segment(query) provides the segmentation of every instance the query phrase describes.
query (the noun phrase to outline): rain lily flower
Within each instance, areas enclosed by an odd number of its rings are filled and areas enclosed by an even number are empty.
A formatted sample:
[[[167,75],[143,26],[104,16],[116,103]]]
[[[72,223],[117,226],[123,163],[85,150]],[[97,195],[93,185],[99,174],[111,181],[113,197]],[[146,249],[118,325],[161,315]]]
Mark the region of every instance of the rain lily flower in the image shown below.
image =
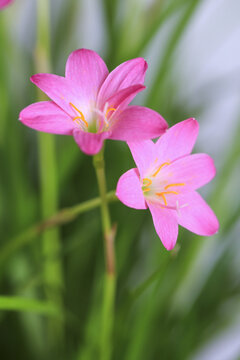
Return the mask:
[[[20,120],[26,125],[34,129],[45,132],[57,134],[72,135],[82,151],[90,155],[98,153],[101,149],[105,139],[121,140],[126,141],[148,139],[158,137],[167,129],[167,123],[159,114],[152,110],[144,107],[128,105],[138,92],[142,91],[145,87],[143,85],[147,64],[143,58],[132,59],[123,63],[110,73],[101,57],[95,52],[84,48],[71,53],[67,61],[65,77],[49,74],[37,74],[31,77],[31,81],[47,94],[52,101],[44,101],[35,103],[22,110],[20,114]]]
[[[0,10],[11,4],[13,1],[14,0],[0,0]]]
[[[217,232],[219,225],[217,218],[209,206],[195,190],[207,183],[215,176],[216,170],[212,159],[206,154],[194,154],[190,155],[198,134],[198,122],[194,119],[188,119],[172,127],[155,143],[150,140],[139,142],[130,142],[128,143],[137,167],[128,171],[121,176],[118,182],[116,194],[119,199],[127,206],[137,209],[149,209],[152,215],[153,221],[156,231],[167,250],[173,249],[176,243],[178,232],[178,224],[199,235],[207,236],[212,235]]]

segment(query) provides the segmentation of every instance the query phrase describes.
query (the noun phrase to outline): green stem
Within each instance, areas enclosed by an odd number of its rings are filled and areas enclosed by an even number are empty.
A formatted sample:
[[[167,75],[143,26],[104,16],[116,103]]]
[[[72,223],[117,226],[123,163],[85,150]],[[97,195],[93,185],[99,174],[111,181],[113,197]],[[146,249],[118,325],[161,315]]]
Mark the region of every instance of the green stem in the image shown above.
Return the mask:
[[[58,196],[56,163],[55,142],[53,136],[48,134],[39,133],[39,161],[41,185],[41,194],[42,212],[43,218],[50,216],[56,212],[58,205]],[[62,294],[63,283],[62,268],[61,260],[59,254],[61,253],[60,248],[59,230],[56,228],[45,232],[44,231],[42,239],[44,260],[43,265],[43,272],[46,296],[48,301],[53,303],[61,309],[63,305]],[[50,72],[50,55],[49,0],[38,0],[37,44],[35,57],[36,69],[37,72]],[[58,321],[58,319],[49,319],[48,324],[48,331],[47,335],[51,347],[57,349],[63,345],[64,332],[63,323]],[[40,91],[38,94],[38,101],[45,100],[45,96]]]
[[[30,312],[51,316],[56,316],[61,318],[61,314],[60,310],[50,303],[35,299],[31,298],[15,296],[0,296],[0,310],[3,311],[17,311]]]
[[[101,205],[102,225],[104,240],[105,257],[106,269],[104,285],[104,293],[103,302],[102,325],[100,343],[101,360],[108,360],[111,358],[112,348],[112,335],[114,319],[114,312],[115,290],[116,286],[115,263],[114,241],[115,235],[115,230],[111,227],[111,223],[107,200],[104,161],[103,148],[98,154],[94,156],[93,161],[96,173],[98,184],[101,201]]]
[[[21,234],[13,238],[8,240],[5,245],[1,247],[0,256],[0,268],[2,268],[2,264],[9,259],[10,256],[33,240],[37,238],[37,236],[48,229],[73,221],[80,214],[93,209],[101,205],[101,200],[99,197],[81,203],[69,208],[65,208],[61,210],[55,214],[49,217],[40,223],[32,226]],[[108,202],[116,201],[115,191],[111,191],[106,196]]]

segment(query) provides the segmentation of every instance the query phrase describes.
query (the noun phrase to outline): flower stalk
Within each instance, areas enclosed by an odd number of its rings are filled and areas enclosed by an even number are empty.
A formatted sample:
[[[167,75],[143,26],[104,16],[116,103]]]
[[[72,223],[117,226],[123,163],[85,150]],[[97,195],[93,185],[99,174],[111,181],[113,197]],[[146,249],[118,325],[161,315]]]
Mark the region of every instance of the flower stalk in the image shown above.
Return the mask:
[[[96,173],[98,184],[101,201],[102,231],[103,229],[104,242],[105,256],[106,270],[104,282],[104,290],[102,314],[102,325],[100,343],[101,360],[107,360],[111,358],[112,348],[112,334],[114,319],[114,311],[115,291],[116,285],[115,262],[114,240],[115,238],[115,229],[111,227],[111,222],[108,205],[107,196],[107,191],[105,173],[103,149],[93,157],[93,161]]]
[[[0,269],[3,263],[7,261],[11,256],[13,254],[39,236],[42,232],[75,220],[77,216],[83,213],[94,209],[100,206],[101,200],[98,196],[97,198],[91,199],[76,205],[75,206],[62,209],[58,212],[39,223],[34,225],[26,230],[22,233],[8,240],[4,246],[2,246],[0,254]],[[117,197],[115,195],[115,191],[110,191],[107,195],[107,201],[109,202],[118,201]]]

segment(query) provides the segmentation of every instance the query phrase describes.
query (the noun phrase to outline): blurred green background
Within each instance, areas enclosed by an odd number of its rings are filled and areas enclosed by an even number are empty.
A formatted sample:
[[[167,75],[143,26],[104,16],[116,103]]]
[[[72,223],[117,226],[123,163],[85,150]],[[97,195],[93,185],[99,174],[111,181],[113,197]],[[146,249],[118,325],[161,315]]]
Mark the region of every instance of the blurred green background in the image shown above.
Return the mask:
[[[240,26],[239,22],[240,4],[238,0],[81,0],[51,0],[50,4],[51,52],[51,72],[63,76],[65,63],[70,51],[84,47],[97,51],[104,59],[111,70],[121,62],[142,55],[149,64],[146,81],[147,89],[134,100],[136,104],[148,106],[160,112],[170,125],[190,117],[196,117],[200,124],[200,132],[195,151],[208,153],[214,158],[218,172],[216,178],[201,191],[219,218],[221,226],[218,234],[210,238],[201,238],[181,228],[176,248],[171,253],[165,250],[155,232],[149,212],[133,210],[116,201],[110,205],[112,221],[117,224],[116,249],[117,275],[117,289],[113,338],[113,359],[120,360],[179,360],[240,360],[240,198],[239,194],[240,154],[240,108],[239,104],[240,58]],[[38,148],[38,134],[18,122],[19,110],[36,100],[37,90],[28,78],[36,72],[35,60],[37,8],[35,0],[16,0],[11,6],[0,12],[0,355],[1,359],[47,360],[58,359],[82,360],[99,359],[99,344],[104,265],[104,259],[99,208],[83,214],[72,221],[41,236],[32,236],[25,230],[42,219]],[[97,184],[91,158],[81,153],[71,137],[47,135],[46,139],[54,138],[56,148],[57,200],[59,209],[72,206],[98,196]],[[126,143],[107,141],[105,150],[108,189],[113,191],[121,174],[134,165]],[[58,237],[59,241],[46,263],[45,253],[49,243]]]

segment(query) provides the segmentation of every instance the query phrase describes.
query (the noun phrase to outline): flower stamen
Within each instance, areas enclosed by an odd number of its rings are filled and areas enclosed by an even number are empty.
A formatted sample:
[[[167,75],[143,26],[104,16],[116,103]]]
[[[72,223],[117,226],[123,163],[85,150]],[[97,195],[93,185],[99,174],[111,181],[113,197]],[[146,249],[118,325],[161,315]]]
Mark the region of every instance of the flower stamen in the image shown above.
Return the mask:
[[[73,121],[76,121],[78,119],[82,120],[84,123],[86,127],[88,127],[88,123],[85,119],[84,115],[83,114],[74,104],[70,102],[69,105],[73,107],[79,114],[81,116],[77,116],[73,118]]]
[[[108,108],[105,115],[107,118],[107,116],[110,111],[116,111],[116,108],[110,107],[112,108]]]
[[[163,194],[166,194],[162,192],[160,193],[156,193],[156,195],[162,197],[162,198],[164,202],[165,206],[167,206],[167,201],[165,195]]]
[[[143,191],[143,193],[147,192],[151,190],[150,188],[145,188],[141,191]]]
[[[156,195],[162,197],[162,198],[164,202],[165,206],[167,206],[167,201],[165,195],[172,194],[178,195],[179,193],[175,191],[168,191],[164,192],[156,193]]]
[[[165,186],[165,188],[166,190],[171,187],[180,186],[185,186],[185,183],[176,183],[174,184],[170,184]]]
[[[152,184],[152,180],[148,178],[143,178],[142,183],[143,181],[143,185],[148,187],[149,186]]]
[[[105,111],[105,117],[104,115],[105,119],[105,124],[107,129],[109,127],[109,123],[107,117],[109,112],[111,111],[115,112],[116,110],[116,108],[111,107],[109,108]]]
[[[144,178],[142,181],[143,185],[143,189],[142,190],[143,192],[147,192],[150,191],[150,187],[148,187],[152,184],[152,180],[148,178]]]
[[[152,176],[155,177],[160,171],[164,166],[172,164],[170,162],[166,162],[162,164],[161,164],[158,168],[154,173]]]

